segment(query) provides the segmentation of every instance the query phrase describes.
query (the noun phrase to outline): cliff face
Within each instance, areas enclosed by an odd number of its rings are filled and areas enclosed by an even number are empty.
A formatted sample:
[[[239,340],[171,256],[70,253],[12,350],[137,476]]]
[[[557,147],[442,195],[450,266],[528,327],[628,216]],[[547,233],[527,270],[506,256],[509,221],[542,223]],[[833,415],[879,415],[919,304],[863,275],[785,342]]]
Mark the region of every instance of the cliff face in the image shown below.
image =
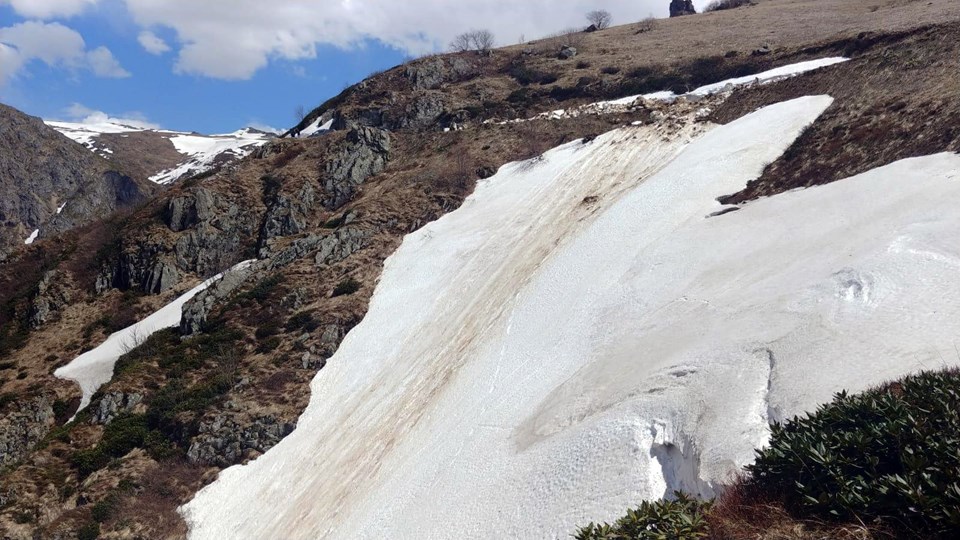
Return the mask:
[[[76,227],[147,199],[155,191],[155,187],[113,171],[108,163],[44,124],[42,120],[27,115],[10,107],[0,104],[0,260],[4,259],[18,246],[22,246],[28,238],[43,238]]]

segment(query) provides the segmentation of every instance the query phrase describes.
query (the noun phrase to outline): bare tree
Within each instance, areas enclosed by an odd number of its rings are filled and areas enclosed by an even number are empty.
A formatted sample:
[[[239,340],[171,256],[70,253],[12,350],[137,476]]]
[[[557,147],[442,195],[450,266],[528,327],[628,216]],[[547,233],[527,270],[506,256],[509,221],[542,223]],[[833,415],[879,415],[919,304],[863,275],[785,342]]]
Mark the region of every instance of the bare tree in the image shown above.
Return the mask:
[[[612,17],[608,11],[602,10],[595,10],[586,14],[586,17],[590,23],[598,29],[601,30],[609,27],[611,23]]]
[[[473,30],[456,36],[450,45],[450,49],[455,52],[464,52],[474,50],[481,53],[485,53],[492,49],[495,40],[493,34],[488,30]]]
[[[294,113],[295,117],[298,122],[302,122],[307,115],[305,107],[301,104],[296,106]]]
[[[639,34],[649,32],[655,28],[656,24],[656,19],[651,15],[646,18],[640,21],[637,25],[637,31],[634,33]]]
[[[454,52],[466,52],[471,50],[472,43],[470,33],[464,33],[457,36],[453,40],[450,45],[450,49]]]
[[[492,49],[494,45],[494,35],[488,30],[481,30],[473,32],[474,46],[477,51],[484,53]]]

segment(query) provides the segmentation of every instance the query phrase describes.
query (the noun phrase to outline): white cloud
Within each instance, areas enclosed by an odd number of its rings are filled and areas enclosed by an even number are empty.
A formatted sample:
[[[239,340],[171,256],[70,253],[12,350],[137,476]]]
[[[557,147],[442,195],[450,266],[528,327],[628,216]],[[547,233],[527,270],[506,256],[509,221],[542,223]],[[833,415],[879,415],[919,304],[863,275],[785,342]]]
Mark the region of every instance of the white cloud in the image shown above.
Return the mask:
[[[96,4],[99,0],[0,0],[0,5],[10,5],[17,14],[24,17],[46,19],[61,17],[70,17],[78,14],[88,7]]]
[[[145,129],[160,129],[160,126],[148,121],[144,114],[137,112],[129,112],[114,116],[102,111],[97,110],[90,108],[78,103],[72,103],[64,112],[68,121],[89,125],[108,123],[119,124]]]
[[[522,35],[530,39],[573,26],[586,26],[584,13],[599,8],[610,10],[616,24],[635,21],[650,15],[667,16],[668,0],[569,0],[559,9],[556,0],[472,0],[466,3],[447,0],[234,0],[228,3],[192,0],[124,0],[134,19],[142,28],[165,27],[176,31],[179,47],[175,71],[229,80],[248,79],[274,59],[295,60],[315,58],[318,45],[331,45],[344,48],[359,47],[366,40],[375,39],[414,55],[445,48],[455,35],[471,28],[488,28],[495,34],[500,45],[516,43]],[[699,5],[709,0],[698,0]]]
[[[0,85],[16,75],[31,62],[35,60],[45,63],[49,66],[71,70],[88,69],[98,76],[105,77],[125,77],[130,75],[118,62],[107,47],[100,47],[88,51],[81,35],[75,31],[59,23],[46,23],[34,21],[28,21],[0,29]]]
[[[156,55],[160,55],[171,50],[169,45],[166,42],[151,31],[144,31],[139,34],[138,39],[139,42],[144,49],[151,54]]]
[[[110,50],[102,46],[87,52],[87,60],[92,71],[98,76],[108,78],[125,78],[130,76],[129,72],[123,69]]]

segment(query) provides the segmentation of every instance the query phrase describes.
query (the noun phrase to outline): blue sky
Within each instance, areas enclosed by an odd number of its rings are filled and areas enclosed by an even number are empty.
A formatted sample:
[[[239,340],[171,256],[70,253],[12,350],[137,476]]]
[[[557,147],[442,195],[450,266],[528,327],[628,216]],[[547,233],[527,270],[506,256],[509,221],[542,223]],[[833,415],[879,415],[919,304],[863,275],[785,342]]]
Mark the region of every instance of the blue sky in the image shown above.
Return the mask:
[[[616,23],[627,23],[649,15],[664,16],[668,0],[570,0],[561,3],[553,0],[475,0],[471,2],[443,0],[0,0],[0,101],[46,119],[80,120],[99,111],[113,118],[133,119],[170,129],[208,133],[228,132],[247,125],[287,128],[295,123],[294,111],[299,104],[308,110],[374,71],[394,66],[409,57],[443,49],[458,32],[473,28],[491,28],[500,44],[515,43],[523,36],[529,39],[583,23],[583,14],[592,9],[609,9]]]

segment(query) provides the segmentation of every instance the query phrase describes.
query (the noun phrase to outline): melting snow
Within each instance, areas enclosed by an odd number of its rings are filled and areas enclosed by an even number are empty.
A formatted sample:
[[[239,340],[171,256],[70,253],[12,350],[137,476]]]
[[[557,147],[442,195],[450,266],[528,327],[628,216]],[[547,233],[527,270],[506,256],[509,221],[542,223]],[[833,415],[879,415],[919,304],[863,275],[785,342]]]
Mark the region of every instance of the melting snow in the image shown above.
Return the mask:
[[[606,114],[626,109],[640,99],[656,101],[672,101],[678,98],[683,97],[694,99],[730,90],[742,86],[752,84],[767,84],[814,70],[844,62],[848,60],[847,58],[833,57],[792,64],[750,76],[730,79],[698,88],[688,93],[679,95],[669,91],[661,91],[643,95],[635,95],[613,100],[592,103],[571,109],[560,109],[539,114],[532,119],[560,119],[574,117],[584,114]],[[527,120],[521,119],[501,123],[522,122]]]
[[[29,245],[33,243],[38,238],[40,231],[39,229],[35,229],[24,242],[24,244]]]
[[[333,122],[332,118],[322,123],[322,117],[317,119],[307,127],[299,133],[298,137],[304,138],[328,131],[332,128]]]
[[[231,154],[237,158],[245,157],[254,149],[266,143],[269,139],[263,134],[244,129],[230,134],[209,136],[191,135],[177,135],[170,138],[177,151],[189,158],[178,166],[155,175],[149,179],[157,184],[168,184],[186,175],[199,173],[210,169],[216,164],[217,158],[224,154]]]
[[[722,208],[714,198],[738,190],[776,158],[833,100],[820,95],[769,106],[723,127],[703,127],[670,141],[647,126],[624,128],[585,144],[575,142],[549,152],[540,161],[510,164],[482,183],[461,208],[410,235],[387,261],[368,313],[312,382],[312,398],[294,433],[249,465],[229,468],[181,510],[191,525],[191,538],[566,538],[578,524],[617,517],[629,506],[681,488],[705,495],[751,458],[768,437],[768,422],[810,409],[844,387],[856,391],[953,355],[953,327],[960,314],[960,251],[954,239],[960,224],[960,156],[945,154],[901,162],[846,180],[753,202],[735,212],[708,218]]]
[[[110,381],[116,361],[126,352],[138,345],[155,332],[164,329],[178,326],[182,315],[182,307],[197,294],[204,290],[225,275],[221,273],[205,281],[187,292],[141,321],[135,324],[111,334],[103,344],[81,355],[68,364],[56,370],[54,375],[60,378],[75,381],[82,389],[82,400],[77,412],[89,405],[91,398],[100,386]],[[245,261],[231,268],[228,272],[249,266],[253,261]]]

